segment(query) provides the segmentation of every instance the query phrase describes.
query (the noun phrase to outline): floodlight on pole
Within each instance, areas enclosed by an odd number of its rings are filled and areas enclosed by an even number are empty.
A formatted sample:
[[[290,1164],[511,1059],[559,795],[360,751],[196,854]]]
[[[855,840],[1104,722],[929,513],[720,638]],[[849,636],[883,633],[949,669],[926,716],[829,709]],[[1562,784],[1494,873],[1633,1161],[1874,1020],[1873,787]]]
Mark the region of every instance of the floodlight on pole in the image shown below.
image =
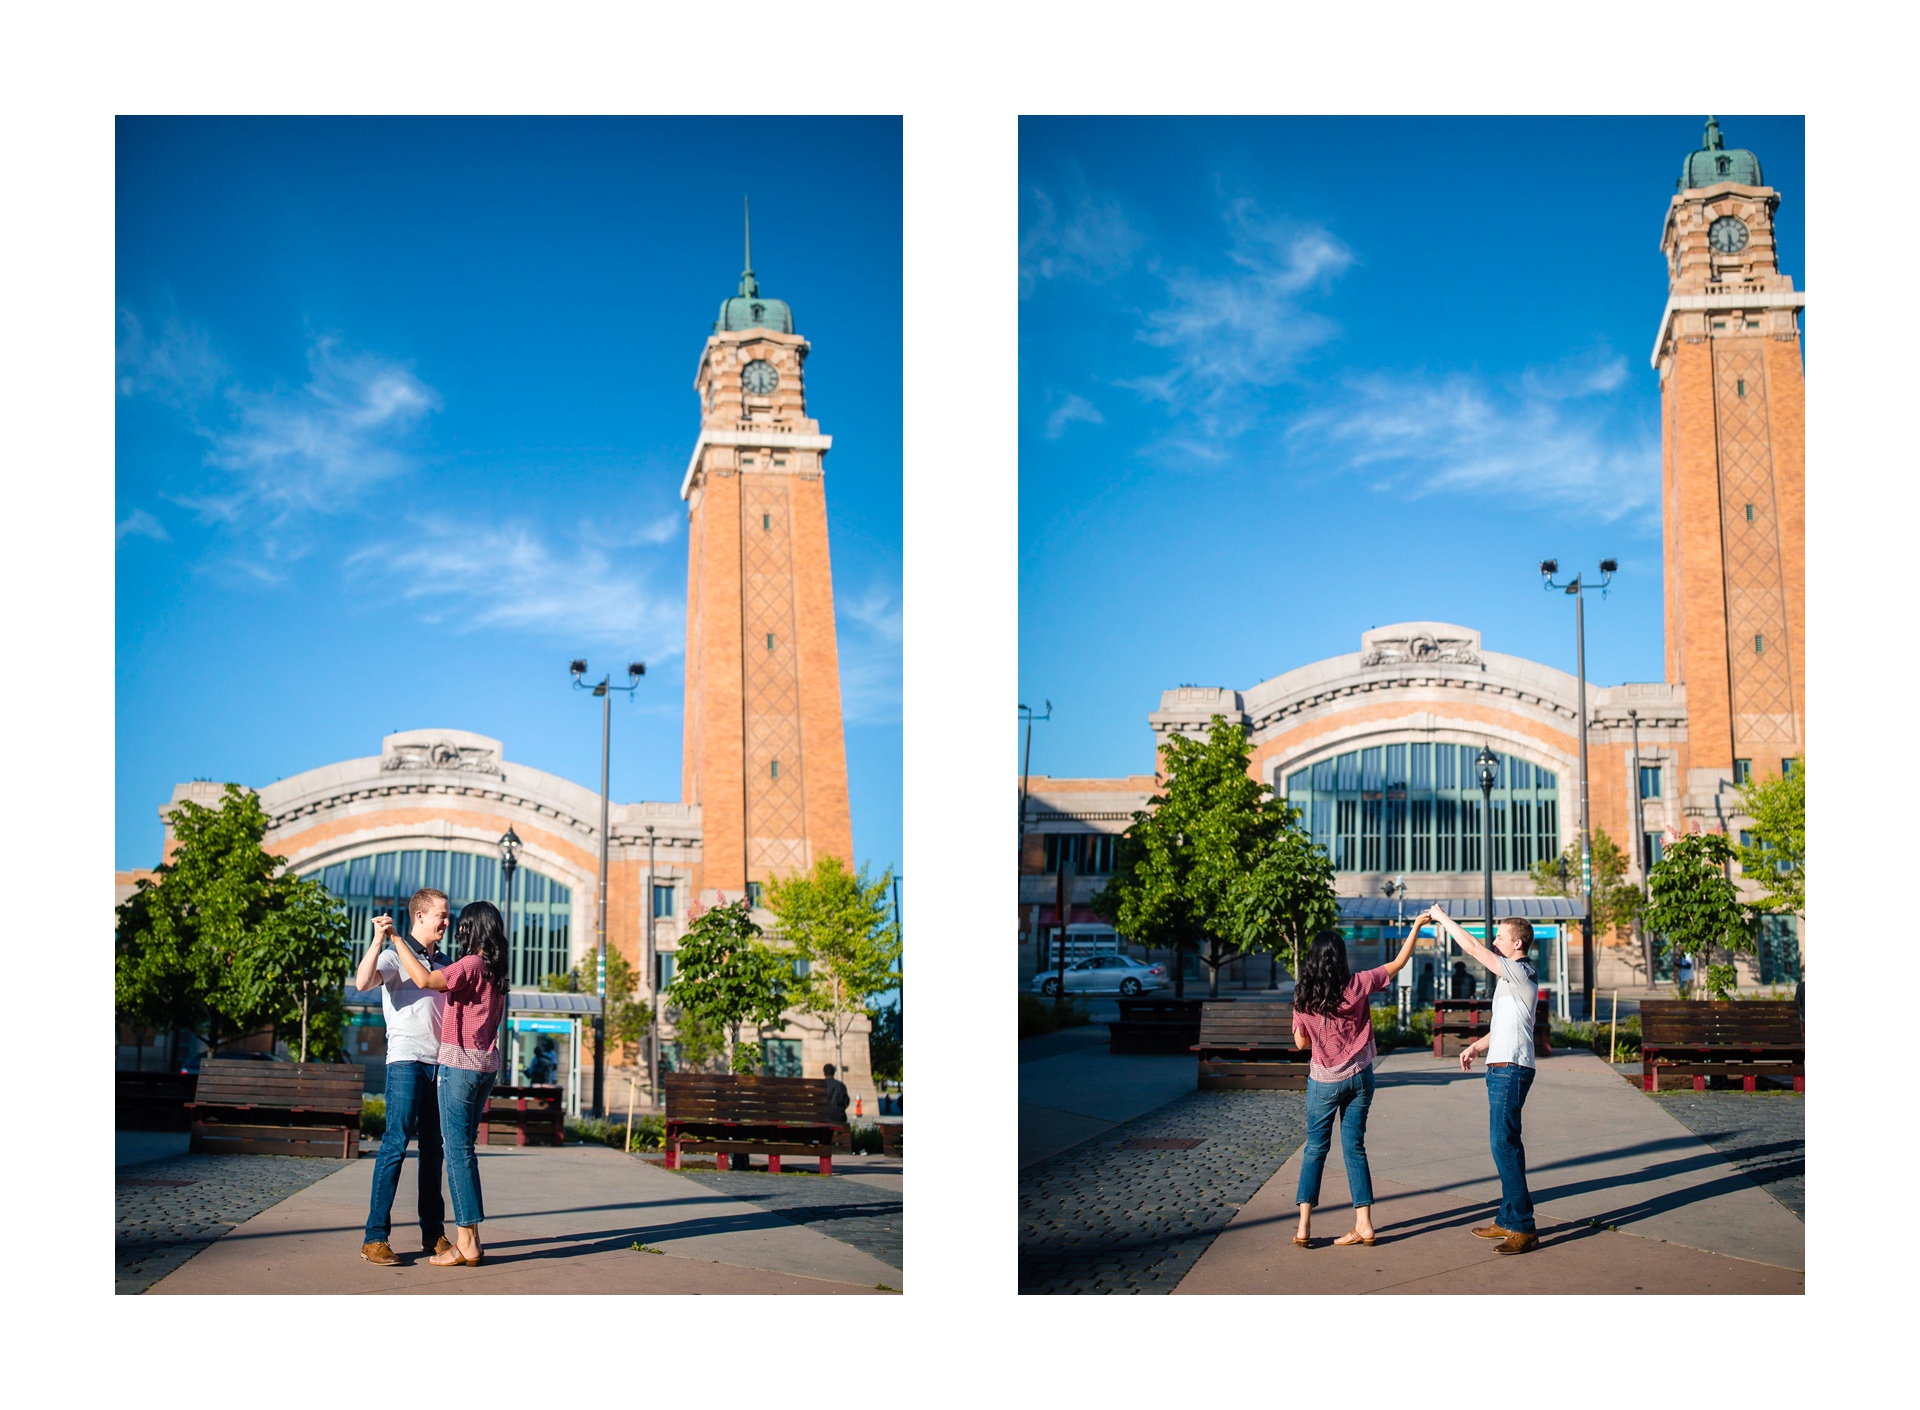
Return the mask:
[[[1597,586],[1604,594],[1618,565],[1614,558],[1600,560],[1601,579],[1597,584],[1587,585],[1580,574],[1564,585],[1556,580],[1557,560],[1548,559],[1541,562],[1542,586],[1549,591],[1560,591],[1576,599],[1576,656],[1578,687],[1578,734],[1580,769],[1580,831],[1583,902],[1582,932],[1583,980],[1588,1018],[1592,1018],[1595,976],[1595,961],[1593,927],[1591,843],[1589,806],[1588,721],[1584,661],[1584,590]]]
[[[610,694],[616,690],[628,693],[630,700],[646,670],[643,662],[630,662],[626,668],[630,683],[618,687],[612,686],[610,674],[591,686],[586,683],[587,661],[576,657],[569,665],[573,688],[586,690],[603,701],[603,721],[599,865],[596,940],[596,967],[595,992],[600,1001],[600,1012],[594,1016],[594,1065],[593,1116],[602,1118],[605,1113],[606,952],[608,909],[609,830],[609,799]]]

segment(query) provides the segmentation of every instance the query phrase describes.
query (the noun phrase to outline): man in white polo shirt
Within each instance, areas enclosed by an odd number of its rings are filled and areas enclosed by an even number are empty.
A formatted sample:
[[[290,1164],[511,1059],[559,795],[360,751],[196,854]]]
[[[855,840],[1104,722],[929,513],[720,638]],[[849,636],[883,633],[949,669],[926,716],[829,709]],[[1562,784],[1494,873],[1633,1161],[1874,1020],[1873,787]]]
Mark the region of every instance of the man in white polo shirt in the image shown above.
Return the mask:
[[[362,1258],[380,1265],[400,1264],[389,1243],[391,1213],[409,1140],[418,1137],[418,1209],[424,1253],[433,1254],[451,1247],[444,1235],[443,1153],[437,1096],[438,1059],[445,995],[413,984],[376,927],[374,940],[360,963],[353,984],[364,992],[380,986],[386,1027],[386,1126],[372,1178],[370,1209],[363,1237]],[[449,924],[449,901],[442,891],[424,887],[410,898],[411,939],[396,937],[395,944],[409,944],[430,972],[450,964],[438,946]]]
[[[1475,1052],[1486,1051],[1490,1146],[1503,1191],[1496,1221],[1471,1230],[1478,1237],[1498,1241],[1497,1254],[1520,1254],[1537,1247],[1533,1207],[1527,1183],[1521,1119],[1523,1107],[1535,1075],[1534,1026],[1539,985],[1535,966],[1526,958],[1533,938],[1531,923],[1511,916],[1497,922],[1491,951],[1435,906],[1424,917],[1444,929],[1468,954],[1496,975],[1489,1034],[1466,1046],[1460,1054],[1462,1069],[1471,1072]]]

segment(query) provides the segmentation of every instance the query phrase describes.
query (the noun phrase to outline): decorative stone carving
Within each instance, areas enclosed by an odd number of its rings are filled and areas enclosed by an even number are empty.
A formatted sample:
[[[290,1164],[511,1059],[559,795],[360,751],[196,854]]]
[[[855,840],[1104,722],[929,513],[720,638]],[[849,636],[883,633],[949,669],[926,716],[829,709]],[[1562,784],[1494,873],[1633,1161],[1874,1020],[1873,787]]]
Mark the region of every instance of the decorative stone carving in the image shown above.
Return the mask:
[[[1475,649],[1477,638],[1442,636],[1420,630],[1403,637],[1370,636],[1359,664],[1363,667],[1415,664],[1451,664],[1482,667],[1485,663]]]
[[[419,770],[462,771],[504,778],[495,750],[440,741],[429,743],[401,743],[392,745],[383,758],[381,766],[384,771]]]

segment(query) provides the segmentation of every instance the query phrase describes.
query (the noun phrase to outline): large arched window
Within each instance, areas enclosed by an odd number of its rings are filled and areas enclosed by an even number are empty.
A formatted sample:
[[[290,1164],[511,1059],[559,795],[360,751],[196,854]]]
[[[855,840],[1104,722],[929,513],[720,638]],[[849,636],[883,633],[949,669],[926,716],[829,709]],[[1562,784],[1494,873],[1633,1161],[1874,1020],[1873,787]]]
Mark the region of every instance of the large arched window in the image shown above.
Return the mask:
[[[470,901],[485,900],[504,908],[501,864],[497,856],[445,851],[403,850],[354,858],[307,873],[347,907],[351,924],[350,943],[356,958],[369,940],[369,925],[374,915],[389,914],[402,935],[411,930],[407,902],[414,892],[426,886],[446,892],[453,917]],[[571,889],[522,863],[515,870],[509,979],[516,988],[535,989],[545,975],[570,969]],[[443,943],[451,952],[454,939],[451,930]]]
[[[1314,841],[1325,847],[1339,871],[1480,872],[1483,798],[1473,768],[1478,746],[1412,741],[1368,747],[1322,758],[1287,773],[1284,792],[1289,805],[1299,809]],[[1512,755],[1496,755],[1498,766],[1491,802],[1492,870],[1524,873],[1538,860],[1554,858],[1559,852],[1557,775]]]

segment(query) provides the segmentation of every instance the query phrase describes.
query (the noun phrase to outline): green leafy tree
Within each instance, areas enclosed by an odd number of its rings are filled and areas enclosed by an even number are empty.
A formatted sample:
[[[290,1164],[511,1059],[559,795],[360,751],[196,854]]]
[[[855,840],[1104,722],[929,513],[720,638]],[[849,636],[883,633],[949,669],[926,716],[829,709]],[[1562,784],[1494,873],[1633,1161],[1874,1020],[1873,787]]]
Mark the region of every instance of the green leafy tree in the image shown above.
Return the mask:
[[[868,1007],[871,1021],[870,1048],[871,1072],[877,1080],[899,1083],[903,1080],[903,1049],[901,1004],[897,1001],[890,1005]]]
[[[265,1025],[288,1026],[303,1019],[302,1050],[313,1037],[338,1030],[339,986],[352,970],[343,913],[318,884],[283,874],[286,858],[271,855],[262,848],[269,821],[256,795],[229,784],[218,809],[183,800],[171,815],[177,850],[116,912],[115,993],[117,1011],[129,1021],[166,1030],[187,1029],[212,1046]]]
[[[801,1010],[822,1019],[834,1039],[837,1066],[845,1072],[844,1043],[856,1020],[865,1013],[868,998],[892,988],[898,980],[893,969],[901,954],[900,938],[890,913],[891,869],[870,883],[866,867],[850,874],[838,856],[822,856],[809,872],[768,882],[765,903],[779,921],[780,931],[794,955],[808,963],[808,974],[793,987],[791,998]]]
[[[1214,715],[1206,739],[1174,735],[1160,750],[1164,791],[1154,796],[1122,837],[1112,879],[1093,899],[1093,909],[1130,940],[1175,953],[1176,994],[1185,993],[1178,957],[1194,953],[1209,969],[1209,995],[1217,995],[1220,967],[1247,950],[1293,950],[1318,927],[1337,918],[1330,865],[1299,829],[1294,811],[1267,796],[1271,790],[1250,776],[1246,729]]]
[[[1794,914],[1805,919],[1805,760],[1797,760],[1791,774],[1751,782],[1741,787],[1742,809],[1753,821],[1752,842],[1735,848],[1745,878],[1760,888],[1757,911]]]
[[[275,880],[277,905],[269,906],[252,943],[236,954],[224,993],[248,1019],[264,1019],[279,1028],[298,1026],[298,1061],[308,1061],[310,1044],[329,1060],[342,1056],[343,986],[354,970],[347,913],[319,882],[283,875]]]
[[[667,992],[669,1002],[696,1026],[709,1025],[727,1035],[730,1070],[743,1071],[740,1036],[743,1024],[759,1028],[782,1021],[793,971],[789,962],[762,941],[760,927],[752,921],[745,902],[709,908],[696,918],[678,944],[674,979]]]
[[[1720,832],[1681,837],[1667,850],[1650,874],[1650,898],[1644,918],[1652,931],[1656,956],[1663,947],[1693,957],[1697,972],[1715,999],[1725,999],[1738,981],[1733,957],[1754,954],[1757,948],[1750,911],[1740,904],[1736,887],[1726,873],[1737,852]],[[1727,960],[1715,963],[1716,952],[1725,952]]]
[[[632,1049],[643,1048],[652,1020],[652,1008],[638,997],[640,975],[638,969],[611,946],[606,954],[606,979],[605,1014],[607,1039],[623,1048],[622,1058],[629,1057]],[[597,954],[596,949],[584,955],[570,972],[547,974],[541,981],[542,992],[594,993],[596,988]]]
[[[1297,977],[1302,957],[1319,931],[1338,926],[1339,916],[1333,865],[1324,848],[1314,843],[1300,824],[1300,811],[1279,803],[1284,820],[1280,829],[1254,858],[1241,883],[1233,891],[1228,909],[1230,936],[1241,949],[1285,955],[1289,973]]]
[[[1629,859],[1623,848],[1611,838],[1603,828],[1595,827],[1591,835],[1591,860],[1594,924],[1597,931],[1629,929],[1641,911],[1643,898],[1639,888],[1627,880]],[[1580,898],[1582,875],[1579,839],[1575,838],[1556,859],[1543,859],[1533,864],[1530,875],[1537,895]],[[1565,869],[1564,883],[1561,874],[1562,863]]]
[[[668,1003],[663,1012],[673,1025],[675,1040],[680,1050],[680,1059],[688,1070],[705,1070],[727,1053],[727,1034],[723,1027],[698,1013],[688,1012]]]

